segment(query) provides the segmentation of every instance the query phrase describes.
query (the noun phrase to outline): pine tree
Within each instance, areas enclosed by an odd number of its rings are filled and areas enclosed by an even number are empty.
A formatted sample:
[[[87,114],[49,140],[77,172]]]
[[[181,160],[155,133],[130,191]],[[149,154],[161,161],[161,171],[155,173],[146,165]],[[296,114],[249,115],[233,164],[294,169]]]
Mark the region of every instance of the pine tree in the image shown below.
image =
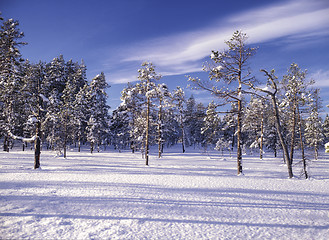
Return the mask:
[[[306,81],[306,77],[307,71],[302,71],[297,64],[293,63],[288,70],[287,74],[283,76],[282,83],[284,89],[285,97],[280,105],[285,108],[288,112],[290,121],[289,122],[289,132],[291,133],[290,140],[290,158],[291,164],[293,161],[294,151],[296,140],[296,132],[298,124],[299,124],[297,118],[299,117],[300,113],[299,109],[304,106],[307,100],[307,96],[309,92],[306,88],[315,82],[311,81]]]
[[[325,143],[329,142],[329,115],[327,114],[324,120],[322,128],[323,128],[324,137],[324,141]]]
[[[127,132],[128,130],[129,134],[130,147],[133,153],[138,149],[136,148],[141,148],[140,140],[140,136],[137,132],[136,123],[138,117],[142,111],[143,102],[145,99],[145,95],[143,95],[143,91],[139,91],[141,90],[139,86],[139,84],[135,85],[128,83],[128,85],[121,93],[121,101],[120,107],[122,107],[126,112],[126,118],[128,122],[128,127]]]
[[[75,101],[74,99],[73,106],[72,119],[74,124],[72,130],[73,134],[78,142],[78,150],[80,153],[81,147],[81,141],[87,140],[86,139],[85,133],[87,125],[87,122],[89,118],[88,106],[90,106],[90,103],[88,103],[88,97],[87,97],[89,85],[86,83],[79,91],[75,96]]]
[[[237,173],[242,175],[242,116],[243,108],[242,99],[244,94],[248,93],[248,90],[243,89],[245,85],[250,86],[253,81],[250,71],[247,68],[249,58],[255,54],[255,48],[246,47],[247,35],[239,31],[236,31],[230,40],[225,42],[228,46],[228,50],[222,52],[212,51],[211,57],[212,63],[204,67],[204,70],[208,72],[210,81],[206,82],[190,77],[189,80],[195,82],[198,87],[207,91],[214,95],[223,101],[223,104],[230,102],[237,102],[237,135]],[[217,83],[215,84],[211,81],[213,80]]]
[[[204,119],[203,126],[201,129],[201,133],[202,133],[205,139],[206,148],[208,144],[213,145],[217,143],[219,137],[221,121],[216,111],[217,105],[216,105],[213,100],[208,106],[206,111],[206,115]]]
[[[108,125],[109,115],[108,111],[110,107],[107,104],[107,95],[106,90],[109,86],[106,81],[103,71],[102,73],[93,78],[90,84],[88,94],[89,112],[90,116],[87,125],[88,125],[87,130],[88,131],[87,138],[91,145],[91,151],[92,153],[96,144],[99,152],[99,148],[103,141],[105,141],[108,136]]]
[[[320,118],[319,113],[321,107],[320,102],[319,91],[317,88],[313,93],[312,100],[310,108],[310,115],[306,120],[305,136],[306,144],[307,144],[314,149],[314,157],[316,161],[318,158],[318,151],[320,146],[323,142],[324,138],[324,132],[323,125]]]
[[[156,106],[158,110],[157,128],[157,132],[158,152],[158,156],[160,159],[163,151],[164,138],[163,136],[164,122],[164,117],[166,113],[166,109],[167,109],[169,105],[170,93],[166,84],[162,83],[163,84],[158,84],[155,89],[155,93],[154,93],[157,100],[157,102]]]
[[[177,87],[177,89],[173,92],[172,97],[172,101],[173,107],[177,110],[177,114],[179,125],[180,125],[181,133],[182,152],[185,153],[185,135],[184,112],[185,94],[182,88],[181,87]]]
[[[15,116],[17,108],[20,106],[21,95],[22,77],[19,71],[22,61],[21,54],[19,50],[19,46],[27,45],[19,40],[24,37],[24,33],[20,31],[18,27],[19,23],[12,19],[3,22],[1,26],[0,35],[0,105],[2,105],[2,117],[1,115],[2,122],[2,126],[1,128],[5,137],[4,141],[3,150],[5,151],[9,151],[9,140],[8,132],[15,133],[15,124],[14,122],[17,116]]]
[[[116,109],[114,110],[111,117],[109,129],[110,129],[111,137],[111,144],[114,145],[115,149],[123,149],[127,146],[131,145],[129,119],[130,117],[126,105],[121,105]]]
[[[185,135],[186,141],[189,147],[196,144],[195,140],[196,136],[195,137],[196,125],[197,125],[196,120],[197,122],[196,115],[196,108],[197,104],[193,95],[191,95],[186,102],[186,108],[184,113],[185,117],[184,116]]]
[[[155,90],[156,86],[155,81],[157,81],[162,77],[155,72],[155,68],[152,63],[146,62],[142,63],[142,68],[138,70],[139,74],[138,79],[141,81],[139,86],[140,86],[141,91],[145,93],[146,99],[146,119],[145,124],[146,122],[145,131],[145,153],[146,165],[149,165],[149,152],[150,134],[150,130],[151,130],[150,126],[151,110],[152,98],[155,94]]]
[[[166,146],[169,147],[177,144],[181,138],[182,134],[181,133],[181,127],[178,120],[180,116],[177,116],[174,108],[168,108],[164,113],[163,119],[164,125],[162,130],[163,134],[164,143],[166,143]]]
[[[289,178],[293,178],[292,165],[290,159],[289,152],[286,140],[283,135],[283,130],[280,117],[278,104],[277,101],[277,94],[279,89],[278,87],[277,76],[275,76],[275,70],[273,69],[270,73],[263,69],[261,71],[265,73],[265,75],[268,79],[267,86],[264,88],[259,88],[252,85],[251,86],[254,90],[260,91],[269,95],[272,102],[273,113],[275,120],[275,124],[278,136],[283,150],[285,162],[286,162],[288,171]]]
[[[265,102],[263,99],[259,99],[254,97],[251,97],[251,99],[247,107],[246,107],[244,112],[243,127],[244,132],[248,132],[249,133],[248,137],[249,141],[247,140],[248,144],[250,148],[254,148],[258,147],[260,155],[260,159],[263,159],[264,131],[265,127],[266,109]]]

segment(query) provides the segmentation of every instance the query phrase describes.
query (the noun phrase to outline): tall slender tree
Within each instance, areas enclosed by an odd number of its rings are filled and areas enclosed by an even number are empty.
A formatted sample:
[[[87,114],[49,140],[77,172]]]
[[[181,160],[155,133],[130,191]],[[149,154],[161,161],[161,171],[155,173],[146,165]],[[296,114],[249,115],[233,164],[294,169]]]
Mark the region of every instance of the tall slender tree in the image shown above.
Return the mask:
[[[145,155],[146,165],[149,165],[149,153],[150,133],[150,123],[151,111],[152,97],[154,96],[156,85],[155,81],[161,80],[159,79],[162,77],[155,72],[155,68],[153,64],[148,62],[144,62],[142,65],[142,68],[138,70],[139,74],[138,78],[140,81],[140,89],[145,93],[146,99],[146,117],[145,138]]]
[[[287,143],[285,138],[284,138],[279,111],[278,102],[277,103],[278,84],[277,80],[278,78],[275,74],[275,70],[273,69],[270,73],[266,70],[262,69],[261,71],[264,72],[266,77],[268,78],[267,85],[265,88],[259,88],[252,85],[250,86],[254,89],[260,91],[269,95],[272,103],[272,106],[275,118],[275,122],[277,133],[278,136],[283,150],[284,156],[285,161],[287,166],[289,178],[293,178],[292,164],[291,164],[289,152]]]
[[[319,89],[315,89],[313,92],[312,96],[312,100],[310,106],[310,114],[306,121],[305,137],[306,143],[307,144],[314,149],[314,159],[317,160],[318,158],[318,154],[319,148],[321,144],[324,140],[324,132],[323,125],[320,118],[319,113],[321,108],[321,104],[319,94]]]
[[[25,34],[18,29],[19,22],[12,19],[4,21],[1,25],[0,36],[0,105],[2,105],[2,113],[1,111],[2,118],[2,126],[1,128],[5,137],[3,144],[3,151],[9,151],[9,143],[10,139],[8,133],[9,132],[15,133],[15,126],[14,122],[16,118],[15,114],[17,106],[20,106],[20,100],[22,81],[22,77],[20,74],[19,68],[24,60],[21,58],[21,54],[19,48],[21,46],[26,45],[26,43],[21,41]]]
[[[195,82],[198,87],[208,91],[226,103],[237,102],[237,113],[236,111],[237,120],[237,173],[242,175],[242,117],[243,105],[242,101],[243,97],[248,91],[250,85],[254,80],[248,67],[248,60],[256,53],[256,48],[247,47],[247,40],[248,38],[246,34],[239,31],[235,31],[231,39],[225,42],[228,47],[228,50],[222,52],[216,51],[212,51],[211,57],[212,61],[210,64],[204,66],[204,70],[209,73],[209,81],[206,82],[199,79],[190,77],[189,80]],[[213,79],[216,83],[211,82]]]
[[[174,108],[177,109],[177,113],[176,113],[180,127],[181,131],[181,138],[182,148],[182,152],[185,153],[185,133],[184,114],[184,108],[185,98],[185,94],[182,88],[181,87],[177,87],[176,91],[175,89],[172,95],[172,103]]]
[[[87,95],[89,99],[87,100],[90,104],[89,109],[89,116],[87,131],[88,131],[87,138],[91,145],[91,152],[95,151],[94,150],[95,144],[97,144],[98,151],[101,144],[107,138],[108,134],[108,127],[109,115],[108,111],[110,107],[107,104],[107,95],[106,90],[109,86],[106,81],[104,73],[102,73],[93,78],[92,82],[90,83],[89,90]]]
[[[289,122],[290,142],[290,160],[292,164],[294,156],[294,150],[296,143],[296,137],[298,122],[298,117],[300,114],[299,109],[304,106],[307,100],[307,96],[309,92],[307,88],[315,82],[312,80],[308,81],[306,78],[307,71],[302,71],[296,63],[292,63],[289,68],[287,74],[283,76],[282,83],[283,88],[285,96],[280,106],[284,107],[288,112],[290,121]]]

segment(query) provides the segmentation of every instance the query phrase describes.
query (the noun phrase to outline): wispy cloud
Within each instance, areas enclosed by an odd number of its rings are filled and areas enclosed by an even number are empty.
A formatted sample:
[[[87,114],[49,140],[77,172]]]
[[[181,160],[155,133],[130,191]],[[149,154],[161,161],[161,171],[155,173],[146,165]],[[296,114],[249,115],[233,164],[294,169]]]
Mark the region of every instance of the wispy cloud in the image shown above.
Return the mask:
[[[209,27],[191,32],[182,33],[175,35],[157,38],[135,44],[126,50],[121,57],[121,63],[134,62],[139,64],[145,60],[154,62],[163,75],[175,75],[201,71],[200,61],[209,55],[211,50],[220,50],[225,48],[224,41],[230,38],[236,29],[240,29],[250,35],[249,42],[253,44],[269,41],[284,37],[289,37],[291,41],[297,41],[306,37],[309,39],[324,34],[329,35],[328,27],[329,25],[329,3],[325,0],[305,1],[307,0],[294,0],[291,1],[238,13]],[[121,79],[119,82],[125,81]]]
[[[314,80],[315,80],[315,82],[314,86],[317,87],[329,87],[329,70],[325,71],[323,70],[319,70],[315,72],[310,74],[310,78]]]

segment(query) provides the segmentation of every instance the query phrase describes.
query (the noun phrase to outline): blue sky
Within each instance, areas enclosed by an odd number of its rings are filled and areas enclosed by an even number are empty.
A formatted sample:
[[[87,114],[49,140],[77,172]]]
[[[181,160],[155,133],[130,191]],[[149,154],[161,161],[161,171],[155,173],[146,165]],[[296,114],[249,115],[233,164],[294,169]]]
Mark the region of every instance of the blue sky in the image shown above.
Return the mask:
[[[87,66],[89,80],[103,70],[111,87],[109,91],[109,103],[114,109],[120,102],[120,92],[127,83],[137,80],[137,71],[143,61],[152,61],[156,66],[157,72],[163,75],[162,81],[172,89],[179,85],[183,87],[188,86],[186,75],[198,76],[206,79],[206,74],[202,72],[202,64],[207,61],[212,50],[225,50],[224,40],[228,40],[236,29],[248,33],[250,45],[259,47],[257,54],[251,60],[251,68],[260,81],[266,80],[259,72],[260,68],[276,69],[278,76],[282,76],[293,62],[298,63],[302,69],[308,69],[308,77],[313,78],[320,89],[324,105],[329,105],[329,14],[329,0],[293,0],[289,1],[259,0],[247,1],[243,0],[227,1],[216,0],[194,1],[168,0],[164,1],[148,0],[94,0],[90,1],[64,0],[49,1],[41,0],[0,0],[0,10],[5,19],[12,18],[20,21],[20,28],[25,34],[24,41],[29,43],[21,49],[23,56],[36,63],[40,60],[48,62],[62,53],[67,61],[72,58],[75,62],[84,59]],[[196,98],[205,103],[211,101],[211,97],[186,88],[187,95],[194,94]],[[324,107],[325,112],[329,109]]]

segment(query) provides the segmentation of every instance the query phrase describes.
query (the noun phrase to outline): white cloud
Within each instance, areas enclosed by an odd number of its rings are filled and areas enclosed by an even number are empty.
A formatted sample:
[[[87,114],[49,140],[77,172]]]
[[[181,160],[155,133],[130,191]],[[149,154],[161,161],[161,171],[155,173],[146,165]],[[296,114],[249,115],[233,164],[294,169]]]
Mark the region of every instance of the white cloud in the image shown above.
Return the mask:
[[[133,63],[140,64],[143,60],[152,61],[157,67],[162,75],[175,75],[201,71],[201,66],[200,61],[211,54],[211,50],[223,50],[226,46],[224,41],[229,39],[237,28],[250,35],[249,42],[255,44],[267,41],[271,41],[283,37],[287,37],[296,41],[306,37],[309,39],[322,33],[329,34],[328,30],[329,22],[329,4],[325,1],[317,0],[313,1],[296,0],[251,10],[236,14],[210,27],[191,32],[181,33],[176,35],[157,38],[134,44],[123,52],[121,56],[121,64]],[[127,77],[122,77],[116,82],[124,82]]]
[[[317,87],[329,87],[329,70],[325,71],[323,70],[319,70],[315,72],[311,74],[310,73],[310,78],[314,80],[315,80],[315,82],[314,86]]]

